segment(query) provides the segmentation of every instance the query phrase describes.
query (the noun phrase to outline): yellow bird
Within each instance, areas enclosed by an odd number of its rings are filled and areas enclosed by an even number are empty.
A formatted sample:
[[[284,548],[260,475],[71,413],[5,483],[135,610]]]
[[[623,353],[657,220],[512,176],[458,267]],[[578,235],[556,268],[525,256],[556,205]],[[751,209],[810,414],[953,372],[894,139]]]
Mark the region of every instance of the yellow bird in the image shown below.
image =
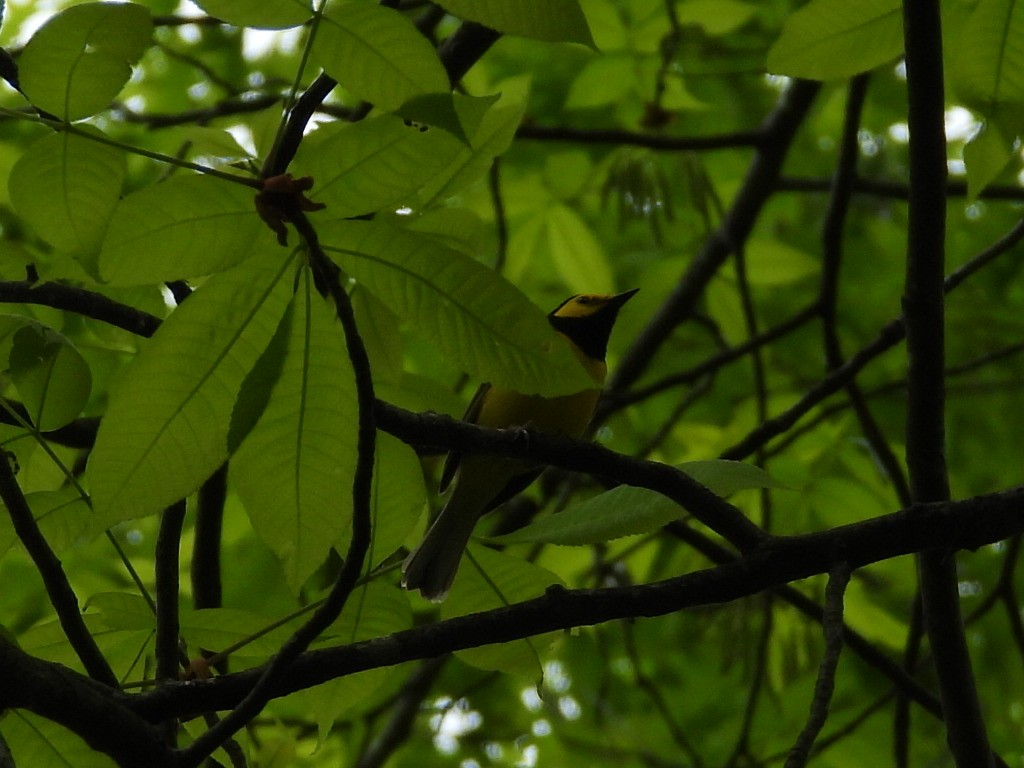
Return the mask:
[[[568,298],[548,315],[551,326],[568,340],[577,356],[595,383],[595,387],[565,396],[545,398],[487,384],[481,385],[468,408],[463,420],[490,428],[527,427],[542,432],[578,438],[583,435],[595,411],[607,371],[605,360],[607,344],[620,307],[636,293],[636,289],[615,295],[581,294]],[[402,587],[419,590],[424,597],[433,601],[443,600],[453,583],[465,548],[479,518],[507,501],[528,486],[541,470],[536,465],[525,461],[486,455],[462,455],[454,452],[448,455],[439,487],[443,493],[458,471],[451,495],[419,545],[409,554],[403,565]]]

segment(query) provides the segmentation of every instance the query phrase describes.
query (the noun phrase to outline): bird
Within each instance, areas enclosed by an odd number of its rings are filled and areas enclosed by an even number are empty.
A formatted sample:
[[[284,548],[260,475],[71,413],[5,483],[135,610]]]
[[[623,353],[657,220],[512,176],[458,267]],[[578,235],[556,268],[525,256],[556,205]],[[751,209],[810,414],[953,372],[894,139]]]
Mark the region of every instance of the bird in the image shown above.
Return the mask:
[[[608,342],[620,309],[639,289],[633,289],[619,294],[579,294],[569,297],[548,314],[548,320],[555,331],[567,339],[576,356],[594,382],[594,387],[564,396],[544,397],[486,383],[480,385],[462,420],[493,429],[521,427],[577,439],[583,436],[597,407],[607,370],[605,359]],[[439,486],[442,493],[451,485],[451,493],[421,542],[405,559],[402,568],[402,586],[409,590],[419,590],[423,597],[433,602],[443,601],[452,586],[464,552],[476,523],[482,515],[502,505],[524,489],[539,475],[542,468],[529,461],[502,457],[451,452],[446,459]]]

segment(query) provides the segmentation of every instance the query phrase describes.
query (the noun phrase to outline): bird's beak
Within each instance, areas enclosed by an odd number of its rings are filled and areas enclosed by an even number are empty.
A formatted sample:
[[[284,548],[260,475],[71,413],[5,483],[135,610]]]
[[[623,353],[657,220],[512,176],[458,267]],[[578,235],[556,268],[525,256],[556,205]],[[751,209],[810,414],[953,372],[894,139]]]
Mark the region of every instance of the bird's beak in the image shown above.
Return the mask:
[[[639,291],[639,288],[635,288],[612,296],[608,302],[608,305],[617,309],[622,307],[629,299]]]

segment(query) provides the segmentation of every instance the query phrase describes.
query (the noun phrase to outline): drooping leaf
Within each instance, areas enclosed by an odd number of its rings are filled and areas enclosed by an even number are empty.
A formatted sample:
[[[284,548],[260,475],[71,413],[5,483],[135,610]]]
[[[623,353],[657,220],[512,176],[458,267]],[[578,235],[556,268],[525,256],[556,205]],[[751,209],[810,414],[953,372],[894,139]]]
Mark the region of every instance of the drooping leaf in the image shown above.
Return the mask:
[[[320,564],[351,522],[351,485],[355,467],[358,416],[354,377],[345,347],[345,338],[332,306],[314,291],[308,271],[304,271],[290,316],[287,348],[281,370],[263,414],[233,458],[230,474],[257,533],[282,561],[289,586],[296,592]]]
[[[443,619],[494,609],[540,596],[547,588],[561,582],[555,574],[521,559],[481,546],[470,544],[450,593],[441,607],[441,615]],[[481,669],[523,674],[538,679],[541,675],[540,654],[551,642],[552,634],[521,640],[458,651],[456,655],[465,662]]]
[[[575,42],[590,46],[594,44],[586,18],[580,6],[579,0],[443,0],[440,4],[451,13],[464,19],[477,22],[503,33],[552,42]]]
[[[257,3],[250,0],[195,0],[197,5],[211,15],[235,26],[245,26],[260,29],[283,29],[300,25],[310,19],[312,12],[309,0],[261,0]]]
[[[259,242],[270,242],[272,238],[269,230],[256,214],[253,189],[201,175],[178,176],[128,195],[118,205],[105,237],[99,259],[100,273],[105,280],[118,285],[138,285],[208,275],[235,266],[255,251]]]
[[[313,60],[353,94],[383,109],[395,109],[414,96],[449,91],[450,87],[447,75],[432,45],[406,18],[393,9],[366,2],[333,2],[328,5],[320,24],[312,52]]]
[[[152,27],[149,11],[141,5],[134,3],[89,2],[69,7],[53,16],[33,35],[18,61],[20,85],[24,93],[35,106],[69,122],[97,113],[107,107],[132,75],[131,65],[139,60],[149,43]]]
[[[898,0],[867,0],[855,4],[840,0],[812,0],[787,18],[780,37],[768,52],[767,69],[773,73],[818,80],[826,80],[853,76],[895,59],[903,50],[901,6]]]
[[[509,283],[478,262],[427,237],[395,227],[370,222],[344,221],[327,224],[320,231],[321,242],[347,274],[359,281],[460,367],[479,380],[497,382],[524,392],[548,395],[565,394],[594,386],[562,338],[554,334],[543,313]]]
[[[99,528],[104,528],[122,520],[154,513],[194,491],[228,456],[228,437],[232,408],[244,379],[270,341],[291,296],[292,261],[281,248],[262,251],[234,270],[213,276],[182,305],[163,324],[115,386],[89,461],[88,476]]]
[[[11,201],[15,208],[43,239],[80,261],[87,271],[96,275],[96,258],[110,219],[118,203],[127,169],[124,153],[117,149],[68,132],[51,133],[36,142],[17,160],[8,179]]]
[[[91,391],[92,379],[89,365],[68,339],[52,330],[36,324],[28,324],[15,333],[10,358],[10,370],[13,381],[33,423],[42,431],[55,430],[71,422],[81,413],[87,402]]]
[[[684,510],[672,500],[654,491],[645,488],[620,486],[571,507],[564,512],[541,519],[520,530],[495,539],[505,544],[540,542],[567,545],[591,545],[627,536],[652,532],[685,514]],[[763,469],[741,462],[714,460],[682,464],[677,467],[719,495],[727,495],[744,489],[780,486]]]

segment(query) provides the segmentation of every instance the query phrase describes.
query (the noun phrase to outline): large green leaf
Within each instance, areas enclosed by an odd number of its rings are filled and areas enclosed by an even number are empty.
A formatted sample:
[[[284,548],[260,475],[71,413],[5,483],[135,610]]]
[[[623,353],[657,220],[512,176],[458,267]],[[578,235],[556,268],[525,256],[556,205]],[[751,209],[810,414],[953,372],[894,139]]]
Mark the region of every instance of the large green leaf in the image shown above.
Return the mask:
[[[48,328],[35,324],[27,324],[14,334],[9,361],[11,377],[34,425],[44,432],[57,429],[71,422],[82,412],[90,396],[92,381],[89,365],[67,338]]]
[[[196,4],[211,15],[235,26],[245,26],[263,29],[282,29],[301,25],[311,18],[312,12],[309,0],[260,0],[256,3],[251,0],[196,0]]]
[[[282,561],[289,585],[295,592],[318,567],[352,521],[351,485],[357,458],[356,446],[358,419],[354,377],[345,346],[345,338],[332,306],[315,292],[308,271],[303,271],[299,290],[295,296],[283,365],[262,416],[232,459],[231,476],[257,533]]]
[[[18,61],[20,85],[24,93],[35,106],[69,122],[94,114],[107,107],[132,75],[131,65],[139,60],[149,43],[152,27],[149,11],[143,6],[133,3],[92,2],[71,6],[50,18],[32,37]]]
[[[864,72],[898,57],[904,49],[900,0],[867,0],[850,4],[844,0],[812,0],[787,19],[780,37],[768,52],[767,69],[773,73],[818,80],[824,80],[847,77]]]
[[[1000,105],[1014,102],[1019,110],[1024,100],[1024,5],[1016,0],[981,0],[973,9],[965,27],[955,38],[956,65],[949,74],[957,87],[958,95],[971,105],[984,111],[991,117]]]
[[[415,203],[418,191],[447,170],[464,152],[465,146],[447,132],[436,129],[423,130],[392,115],[381,115],[355,124],[337,123],[319,129],[303,142],[294,161],[295,173],[300,176],[312,176],[317,184],[308,196],[325,205],[332,218],[348,218],[379,211],[392,210],[403,204]]]
[[[502,277],[472,259],[425,236],[396,227],[371,222],[345,221],[329,223],[320,229],[320,241],[344,269],[441,350],[457,366],[479,380],[490,381],[522,391],[550,396],[570,393],[594,386],[562,337],[554,333],[542,312]]]
[[[571,507],[559,514],[543,518],[518,531],[495,538],[505,544],[540,542],[567,545],[591,545],[626,536],[652,532],[683,515],[685,511],[672,500],[654,491],[645,488],[620,486]],[[753,465],[731,461],[714,460],[681,464],[679,468],[720,496],[747,489],[780,486],[765,471]]]
[[[450,593],[441,607],[441,617],[445,619],[494,609],[539,596],[549,587],[561,583],[556,575],[531,563],[482,546],[470,544]],[[458,651],[456,655],[465,662],[482,669],[525,674],[537,679],[541,677],[540,654],[547,646],[553,636],[549,635]]]
[[[195,490],[228,456],[228,437],[232,408],[246,376],[274,334],[292,293],[293,259],[277,248],[260,252],[243,265],[210,278],[164,322],[114,388],[88,464],[88,477],[99,528],[105,528],[119,521],[157,512]]]
[[[554,42],[575,42],[590,46],[594,45],[590,30],[578,0],[443,0],[439,3],[451,13],[464,19],[478,22],[503,33]]]
[[[395,109],[414,96],[449,91],[450,85],[444,69],[432,45],[405,17],[393,9],[366,2],[332,2],[328,6],[321,21],[312,51],[313,60],[354,95],[384,109]]]
[[[270,231],[257,215],[254,204],[254,191],[250,188],[203,175],[184,175],[143,189],[124,198],[116,210],[105,237],[99,259],[99,269],[103,278],[113,284],[126,285],[149,284],[176,279],[208,275],[236,265],[253,252],[261,235],[266,243],[271,241]]]
[[[38,235],[56,248],[78,259],[88,271],[95,274],[96,258],[110,219],[119,201],[127,168],[124,153],[117,149],[68,132],[48,134],[33,144],[18,160],[11,171],[8,182],[11,201],[18,213],[31,225]]]

